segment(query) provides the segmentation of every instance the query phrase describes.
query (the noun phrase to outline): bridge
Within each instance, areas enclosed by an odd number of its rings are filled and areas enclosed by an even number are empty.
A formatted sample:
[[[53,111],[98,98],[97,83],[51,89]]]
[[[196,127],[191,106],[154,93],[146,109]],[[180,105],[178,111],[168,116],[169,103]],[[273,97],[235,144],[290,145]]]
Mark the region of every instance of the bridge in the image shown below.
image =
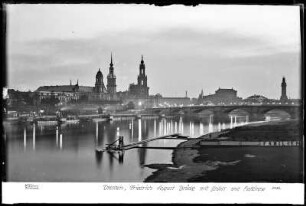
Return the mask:
[[[264,120],[267,113],[273,111],[281,111],[289,114],[291,119],[296,119],[302,117],[302,112],[301,105],[293,104],[268,104],[264,105],[213,105],[215,106],[206,105],[175,107],[163,107],[147,108],[144,113],[148,114],[177,116],[175,115],[188,115],[192,116],[197,115],[199,116],[204,115],[211,115],[223,117],[230,117],[233,112],[239,111],[245,113],[248,117],[250,121],[255,120]]]

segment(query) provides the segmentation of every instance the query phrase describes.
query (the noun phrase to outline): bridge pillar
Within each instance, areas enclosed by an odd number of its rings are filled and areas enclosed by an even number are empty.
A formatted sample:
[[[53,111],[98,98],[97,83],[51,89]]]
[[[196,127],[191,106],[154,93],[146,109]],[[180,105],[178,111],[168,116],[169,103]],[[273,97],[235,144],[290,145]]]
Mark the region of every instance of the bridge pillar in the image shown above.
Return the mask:
[[[233,117],[234,116],[230,115],[230,128],[234,127],[233,126]]]

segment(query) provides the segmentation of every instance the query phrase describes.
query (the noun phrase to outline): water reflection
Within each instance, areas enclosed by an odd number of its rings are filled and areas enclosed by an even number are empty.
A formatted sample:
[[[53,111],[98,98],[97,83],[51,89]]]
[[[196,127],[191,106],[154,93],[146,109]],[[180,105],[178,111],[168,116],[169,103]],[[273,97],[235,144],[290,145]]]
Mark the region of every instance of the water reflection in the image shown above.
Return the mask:
[[[98,120],[96,123],[96,141],[98,141],[98,131],[99,133],[98,124]]]
[[[35,142],[36,140],[35,141],[36,130],[35,129],[36,127],[34,123],[33,128],[33,141],[32,139],[33,146],[33,150],[35,150]]]
[[[95,152],[96,163],[99,168],[101,167],[102,160],[103,156],[103,152]]]
[[[56,127],[56,147],[58,147],[58,140],[59,134],[58,127]]]
[[[156,119],[154,119],[154,137],[158,136],[157,135],[156,131],[157,132],[156,126],[157,128],[156,123]]]
[[[138,119],[138,141],[141,141],[142,140],[142,136],[141,123],[141,119]]]
[[[134,122],[132,118],[131,122],[132,132],[132,141],[134,136],[133,130],[134,132]]]
[[[119,154],[119,163],[122,164],[123,164],[124,160],[124,151],[120,151]]]
[[[24,127],[24,150],[26,150],[26,127]]]
[[[235,120],[237,125],[243,124],[248,121],[248,117],[236,115],[220,121],[211,115],[206,116],[194,117],[179,116],[170,118],[152,119],[123,120],[108,122],[84,122],[74,125],[59,125],[49,126],[43,125],[36,131],[37,126],[33,125],[22,126],[12,125],[4,131],[9,136],[8,147],[8,157],[10,162],[9,175],[9,180],[22,180],[44,181],[40,174],[45,173],[49,175],[49,180],[60,180],[58,175],[46,171],[56,171],[65,176],[69,176],[69,180],[74,181],[84,181],[88,180],[101,181],[121,181],[128,175],[134,181],[141,181],[152,172],[143,165],[157,163],[171,163],[172,150],[164,150],[139,148],[117,153],[101,152],[95,152],[96,147],[103,147],[116,141],[120,135],[124,137],[124,144],[135,142],[158,136],[160,136],[178,132],[185,136],[196,137],[215,131],[219,131],[234,126]],[[183,140],[166,140],[164,139],[147,143],[143,143],[140,147],[174,147]],[[34,154],[25,148],[29,145],[28,135],[33,130],[33,150],[37,149]],[[13,171],[20,171],[18,174]],[[35,141],[37,137],[39,141]]]
[[[61,150],[63,146],[62,142],[63,144],[62,140],[63,142],[63,136],[64,135],[60,134],[60,150]]]

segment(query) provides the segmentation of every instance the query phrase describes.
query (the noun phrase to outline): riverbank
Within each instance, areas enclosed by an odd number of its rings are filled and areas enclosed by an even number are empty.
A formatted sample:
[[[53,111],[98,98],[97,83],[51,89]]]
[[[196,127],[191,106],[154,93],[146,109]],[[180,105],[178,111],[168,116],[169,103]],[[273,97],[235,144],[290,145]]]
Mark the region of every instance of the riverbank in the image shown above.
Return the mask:
[[[172,161],[174,165],[153,164],[145,166],[154,169],[158,169],[152,175],[145,179],[145,182],[289,182],[302,182],[303,176],[303,154],[302,147],[289,147],[285,148],[269,147],[216,147],[212,148],[200,146],[199,142],[205,139],[212,139],[225,138],[236,141],[261,141],[300,140],[302,136],[299,131],[301,126],[300,122],[295,120],[289,120],[287,121],[279,121],[256,123],[243,126],[210,134],[204,135],[198,138],[180,143],[173,153]],[[192,149],[184,147],[193,147]]]

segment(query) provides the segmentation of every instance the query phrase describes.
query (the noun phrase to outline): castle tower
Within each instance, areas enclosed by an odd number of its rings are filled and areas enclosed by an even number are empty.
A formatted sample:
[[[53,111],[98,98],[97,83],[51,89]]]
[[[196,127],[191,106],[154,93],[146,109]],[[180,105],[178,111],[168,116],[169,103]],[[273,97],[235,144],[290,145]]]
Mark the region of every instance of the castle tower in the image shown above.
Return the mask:
[[[95,83],[94,92],[99,93],[104,93],[105,91],[105,86],[103,82],[103,75],[99,67],[99,70],[96,75],[96,81]]]
[[[147,87],[147,77],[145,73],[145,66],[143,58],[143,55],[141,58],[141,62],[139,68],[138,83],[139,86]]]
[[[285,77],[283,77],[281,85],[281,94],[280,101],[282,101],[283,102],[288,100],[288,98],[286,94],[286,89],[287,83],[286,85]]]
[[[113,94],[117,93],[116,92],[116,77],[114,73],[114,70],[112,58],[112,53],[111,56],[111,61],[109,69],[109,73],[107,77],[107,89],[108,93]]]

